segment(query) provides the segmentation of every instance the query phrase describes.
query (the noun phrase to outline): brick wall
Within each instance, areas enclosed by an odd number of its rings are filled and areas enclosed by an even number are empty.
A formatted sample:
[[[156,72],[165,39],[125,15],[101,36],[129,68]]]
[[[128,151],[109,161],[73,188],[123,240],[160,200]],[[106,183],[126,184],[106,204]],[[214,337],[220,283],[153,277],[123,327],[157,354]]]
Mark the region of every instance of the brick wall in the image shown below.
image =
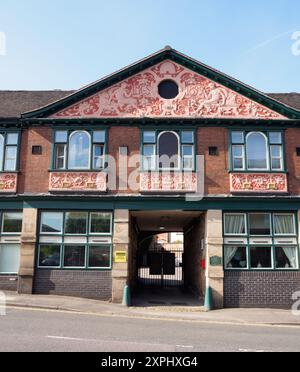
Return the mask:
[[[300,272],[229,272],[225,272],[224,289],[225,307],[229,308],[242,307],[262,307],[285,308],[291,308],[293,302],[291,297],[293,293],[300,290]]]
[[[285,146],[286,158],[288,174],[288,182],[289,190],[290,194],[295,195],[300,195],[300,157],[297,157],[296,152],[296,148],[300,146],[299,140],[300,136],[300,129],[296,128],[291,128],[286,130],[285,135]]]
[[[51,163],[52,133],[52,128],[31,128],[30,130],[26,130],[22,133],[22,137],[20,159],[20,171],[18,187],[18,194],[29,193],[48,193],[49,189],[49,171]],[[32,155],[32,146],[42,146],[42,155]]]
[[[216,128],[199,128],[197,137],[198,147],[198,155],[205,155],[205,194],[229,194],[230,192],[229,164],[228,153],[228,130],[224,128]],[[209,156],[209,147],[217,147],[219,152],[219,156]]]
[[[119,163],[119,148],[123,146],[128,147],[128,155],[129,157],[137,155],[137,160],[140,160],[139,156],[140,152],[140,129],[136,127],[111,127],[109,131],[109,139],[108,150],[109,154],[115,158],[117,162],[117,169],[118,175]],[[134,171],[138,170],[138,164],[134,167],[130,166],[128,169],[128,176]],[[128,194],[129,190],[121,190],[117,191],[113,190],[109,193],[115,194],[116,193],[123,193]],[[119,184],[119,180],[117,177],[117,184]],[[134,192],[138,193],[139,191]]]
[[[0,290],[5,291],[17,291],[18,282],[18,278],[17,276],[5,275],[0,275]]]
[[[38,269],[36,271],[34,283],[34,294],[44,294],[79,297],[107,301],[112,299],[112,277],[110,271],[92,271],[70,270],[56,270]]]

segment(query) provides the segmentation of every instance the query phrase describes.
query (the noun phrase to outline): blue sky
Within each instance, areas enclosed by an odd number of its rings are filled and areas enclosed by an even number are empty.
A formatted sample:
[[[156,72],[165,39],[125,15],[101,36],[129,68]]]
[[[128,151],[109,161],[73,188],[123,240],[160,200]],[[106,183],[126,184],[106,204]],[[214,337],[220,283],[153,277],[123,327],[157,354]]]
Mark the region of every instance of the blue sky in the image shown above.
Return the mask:
[[[300,29],[300,0],[254,0],[247,2],[236,0],[64,0],[2,0],[0,6],[0,31],[6,35],[6,56],[0,56],[0,89],[32,90],[43,89],[77,89],[162,48],[169,45],[256,88],[266,92],[300,92],[300,57],[292,54],[292,45],[296,42],[291,39],[294,32]]]

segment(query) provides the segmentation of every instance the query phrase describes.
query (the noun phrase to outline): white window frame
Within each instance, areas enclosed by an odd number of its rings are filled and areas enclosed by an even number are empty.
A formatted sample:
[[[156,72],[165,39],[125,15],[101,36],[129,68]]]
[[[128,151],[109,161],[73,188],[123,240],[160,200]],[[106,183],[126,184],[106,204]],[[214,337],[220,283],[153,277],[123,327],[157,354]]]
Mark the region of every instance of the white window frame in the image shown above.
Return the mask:
[[[247,214],[245,213],[225,213],[224,216],[224,235],[227,236],[231,236],[235,237],[246,236],[248,235],[248,227]],[[228,233],[225,231],[226,225],[226,220],[227,216],[238,216],[243,215],[244,217],[245,229],[245,233],[243,234],[232,234]]]
[[[274,251],[275,261],[276,259],[276,250],[277,248],[281,248],[286,247],[295,248],[296,252],[296,267],[294,268],[277,268],[276,265],[276,260],[274,264],[275,266],[275,270],[278,271],[284,271],[299,270],[299,250],[297,245],[290,244],[286,244],[278,245],[280,244],[275,244],[274,247]]]
[[[192,144],[185,143],[181,145],[182,159],[182,170],[185,171],[193,171],[195,167],[195,154],[194,145]],[[192,148],[192,155],[184,155],[184,147],[188,147]],[[192,167],[184,167],[184,160],[186,159],[191,159],[192,161]]]
[[[247,170],[251,172],[254,171],[268,171],[270,170],[270,166],[269,151],[270,153],[269,146],[269,140],[267,136],[262,132],[258,131],[253,131],[249,133],[248,133],[245,139],[246,152],[247,162],[246,167],[247,165]],[[249,138],[250,136],[255,134],[259,134],[265,138],[266,152],[266,168],[250,168],[249,165],[249,148],[248,144]]]
[[[110,244],[100,244],[92,243],[94,244],[89,244],[88,248],[87,257],[87,261],[86,266],[88,270],[111,270],[112,268],[112,245]],[[109,246],[110,248],[110,263],[109,267],[93,267],[89,266],[90,252],[90,248],[95,247],[100,247],[102,246],[104,247]]]
[[[92,145],[92,141],[91,134],[88,132],[84,130],[78,130],[73,132],[69,135],[68,144],[68,170],[76,170],[74,171],[81,170],[90,170],[91,168],[91,157]],[[70,162],[71,156],[70,158],[71,146],[71,141],[73,137],[79,133],[83,133],[87,135],[89,139],[89,147],[88,166],[86,167],[72,167],[70,166]]]
[[[247,249],[247,245],[243,244],[225,244],[224,247],[224,251],[225,251],[227,247],[232,247],[236,246],[240,248],[244,248],[246,251],[246,267],[244,268],[230,268],[226,267],[226,263],[224,261],[224,266],[225,270],[232,271],[238,271],[249,270],[249,250]],[[225,253],[224,256],[225,258]],[[234,236],[233,234],[232,236]]]
[[[73,237],[71,236],[78,237],[87,237],[88,233],[89,223],[89,212],[83,211],[65,211],[67,212],[63,212],[64,217],[63,224],[63,235],[69,237]],[[84,234],[66,233],[66,217],[68,213],[81,213],[79,212],[85,213],[87,214],[86,219],[86,233]]]
[[[180,137],[177,132],[171,131],[164,131],[160,133],[157,138],[157,160],[158,164],[157,165],[157,169],[160,171],[179,171],[181,168],[181,145]],[[160,167],[160,138],[166,133],[174,134],[177,138],[178,144],[178,155],[177,153],[178,159],[178,167],[176,168],[166,168]]]
[[[283,155],[283,149],[282,144],[273,144],[271,145],[270,146],[270,163],[271,170],[275,172],[278,171],[283,171],[284,166]],[[276,157],[272,156],[272,148],[275,147],[279,147],[280,149],[280,153],[279,158],[277,155]],[[272,163],[273,159],[279,159],[280,161],[280,168],[278,169],[274,169]]]
[[[64,270],[85,270],[87,266],[87,251],[88,247],[87,244],[82,244],[68,243],[63,245],[62,250],[63,254],[61,258],[61,268]],[[74,247],[85,247],[84,264],[84,266],[65,266],[65,248],[69,246]]]
[[[246,169],[245,149],[245,145],[243,144],[232,144],[232,166],[235,171],[245,171]],[[242,156],[234,156],[234,148],[236,147],[241,147],[242,149]],[[242,159],[243,167],[241,168],[236,168],[234,162],[235,159]]]
[[[272,214],[273,222],[272,220],[274,229],[273,235],[275,236],[284,237],[292,236],[295,237],[297,233],[296,225],[296,221],[295,216],[293,213],[274,213]],[[276,234],[275,231],[275,226],[274,219],[275,221],[275,216],[292,216],[293,218],[293,223],[294,233],[292,234]]]
[[[249,212],[248,215],[249,226],[248,227],[249,236],[250,238],[254,238],[263,237],[261,238],[268,237],[272,237],[273,235],[272,213],[270,212],[257,212],[259,213],[253,212]],[[267,214],[269,215],[270,227],[270,235],[251,235],[251,231],[250,216],[253,215],[267,215]]]
[[[109,212],[95,212],[91,211],[89,215],[89,227],[88,225],[89,231],[89,236],[108,236],[112,235],[113,231],[113,214]],[[93,233],[91,232],[92,222],[92,215],[94,214],[98,214],[101,213],[105,213],[110,214],[110,232],[102,233]]]
[[[62,266],[62,255],[63,247],[62,243],[39,243],[38,246],[38,266],[37,264],[38,269],[60,269]],[[42,245],[57,246],[55,245],[60,246],[60,265],[58,266],[41,266],[40,263],[40,249]]]
[[[42,213],[41,211],[40,226],[40,234],[44,236],[46,235],[50,236],[54,235],[61,236],[64,234],[64,212],[57,211],[55,212],[47,211],[43,211]],[[44,232],[42,231],[43,223],[43,215],[45,214],[62,214],[62,231],[60,232]]]

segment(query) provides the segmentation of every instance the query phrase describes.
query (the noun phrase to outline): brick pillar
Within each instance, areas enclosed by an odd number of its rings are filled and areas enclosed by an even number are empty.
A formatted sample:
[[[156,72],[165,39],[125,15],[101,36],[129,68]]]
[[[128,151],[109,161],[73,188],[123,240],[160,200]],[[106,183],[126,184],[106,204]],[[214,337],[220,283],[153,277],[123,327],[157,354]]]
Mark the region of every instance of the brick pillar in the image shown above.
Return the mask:
[[[207,286],[210,286],[212,290],[213,300],[215,308],[220,309],[224,307],[224,281],[223,258],[223,216],[221,210],[208,210],[206,217],[206,259],[207,263],[206,272],[206,276]]]
[[[112,275],[113,279],[113,284],[112,301],[115,303],[121,303],[123,298],[123,294],[124,288],[128,283],[129,277],[128,262],[129,244],[130,241],[129,236],[129,210],[115,210],[114,223],[114,233],[113,244],[114,258],[116,252],[125,252],[127,258],[126,263],[116,263],[114,259]]]
[[[24,208],[23,213],[23,222],[21,240],[21,250],[20,265],[18,287],[18,292],[22,294],[32,294],[33,292],[34,267],[35,261],[35,253],[37,237],[37,224],[38,210],[30,208]]]

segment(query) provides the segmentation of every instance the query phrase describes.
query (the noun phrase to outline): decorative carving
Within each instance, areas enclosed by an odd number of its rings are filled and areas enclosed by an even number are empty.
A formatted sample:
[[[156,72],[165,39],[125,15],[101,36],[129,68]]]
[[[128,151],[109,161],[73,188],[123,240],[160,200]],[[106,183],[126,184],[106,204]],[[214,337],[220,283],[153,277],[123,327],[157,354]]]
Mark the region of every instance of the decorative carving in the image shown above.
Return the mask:
[[[1,174],[0,177],[0,193],[16,193],[17,191],[17,185],[18,175],[16,174]]]
[[[288,193],[287,178],[286,174],[231,174],[231,192],[253,192],[272,193],[277,192]]]
[[[50,174],[50,185],[49,187],[50,191],[78,191],[93,192],[91,191],[100,192],[107,192],[107,174],[102,172],[98,173],[92,172],[80,173],[82,172],[56,172]]]
[[[196,173],[173,173],[175,174],[154,172],[150,173],[140,173],[140,192],[174,192],[185,193],[190,192],[192,193],[197,191],[197,177]]]
[[[54,115],[53,118],[88,118],[93,117],[97,118],[106,117],[177,117],[188,118],[192,117],[215,118],[273,119],[285,118],[273,111],[205,77],[195,73],[171,61],[167,60],[132,77],[102,91]],[[165,79],[173,79],[179,86],[180,93],[175,99],[169,100],[162,99],[158,93],[158,84]]]

